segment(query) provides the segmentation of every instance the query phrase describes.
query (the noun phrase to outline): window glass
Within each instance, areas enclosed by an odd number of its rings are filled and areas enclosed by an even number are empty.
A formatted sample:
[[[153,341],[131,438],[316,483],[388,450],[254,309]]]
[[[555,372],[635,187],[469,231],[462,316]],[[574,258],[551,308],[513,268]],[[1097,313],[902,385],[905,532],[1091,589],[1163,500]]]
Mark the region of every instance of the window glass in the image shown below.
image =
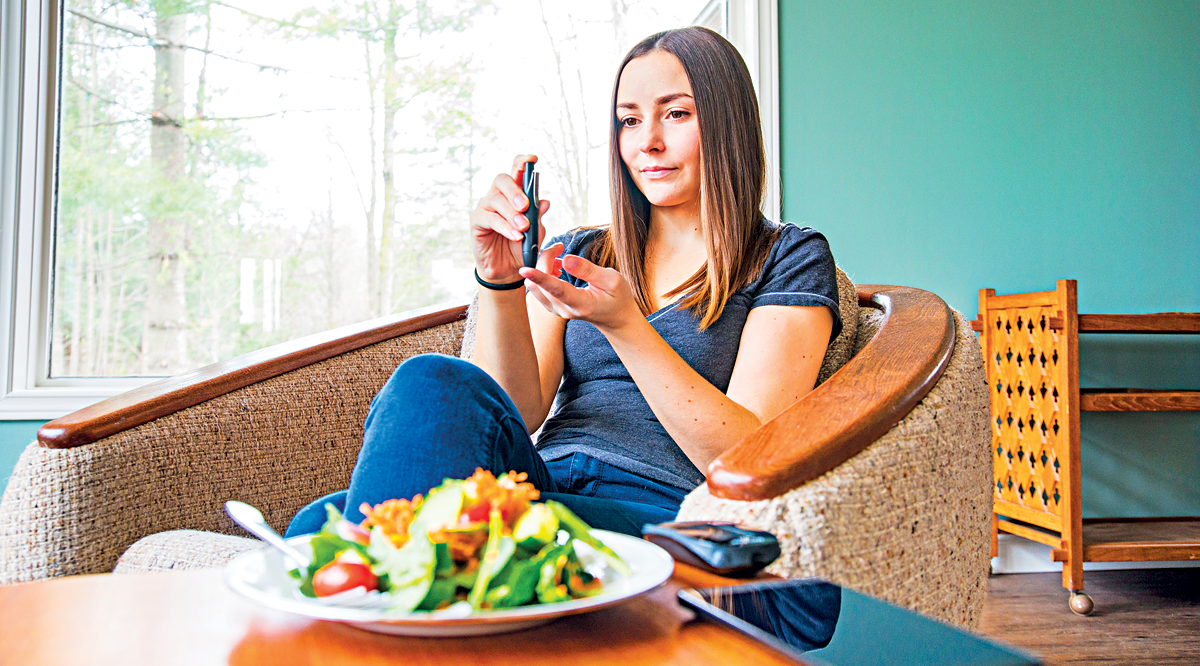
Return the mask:
[[[720,30],[725,24],[723,2],[615,0],[368,0],[337,2],[158,0],[66,0],[62,37],[51,352],[51,377],[170,375],[296,337],[410,308],[469,298],[474,289],[465,223],[475,201],[518,152],[539,154],[542,196],[554,203],[545,223],[550,233],[607,221],[607,109],[616,66],[626,49],[652,32],[700,21]]]

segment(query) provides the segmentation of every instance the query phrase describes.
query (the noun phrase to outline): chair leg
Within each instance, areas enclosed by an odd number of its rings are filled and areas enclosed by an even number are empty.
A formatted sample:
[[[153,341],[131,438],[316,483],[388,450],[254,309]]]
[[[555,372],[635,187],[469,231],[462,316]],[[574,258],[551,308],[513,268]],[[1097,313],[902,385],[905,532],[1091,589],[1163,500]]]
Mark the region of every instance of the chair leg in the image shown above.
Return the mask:
[[[1081,548],[1072,548],[1071,540],[1063,540],[1063,547],[1065,557],[1063,564],[1063,587],[1071,593],[1069,606],[1073,613],[1084,616],[1092,614],[1094,608],[1093,600],[1084,591],[1083,553]]]
[[[994,558],[998,556],[998,515],[994,512],[992,513],[991,530],[991,554],[990,556]]]

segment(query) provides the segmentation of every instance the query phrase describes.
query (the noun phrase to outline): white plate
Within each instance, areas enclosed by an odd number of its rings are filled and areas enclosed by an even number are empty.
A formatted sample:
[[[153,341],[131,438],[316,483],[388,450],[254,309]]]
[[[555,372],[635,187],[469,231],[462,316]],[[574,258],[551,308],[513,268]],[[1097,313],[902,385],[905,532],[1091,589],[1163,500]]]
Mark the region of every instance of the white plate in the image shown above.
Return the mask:
[[[225,567],[224,576],[227,585],[236,592],[266,607],[315,619],[344,622],[374,632],[428,637],[481,635],[507,632],[543,624],[562,616],[587,612],[616,605],[652,590],[666,581],[673,573],[673,560],[666,551],[649,542],[623,534],[593,529],[593,534],[621,556],[632,572],[627,577],[608,569],[605,573],[601,592],[595,596],[549,604],[534,605],[502,610],[484,610],[463,617],[444,611],[427,612],[417,611],[399,617],[380,610],[327,605],[295,595],[300,582],[289,576],[281,554],[273,548],[264,548],[242,554]],[[310,552],[308,535],[287,540],[304,553]]]

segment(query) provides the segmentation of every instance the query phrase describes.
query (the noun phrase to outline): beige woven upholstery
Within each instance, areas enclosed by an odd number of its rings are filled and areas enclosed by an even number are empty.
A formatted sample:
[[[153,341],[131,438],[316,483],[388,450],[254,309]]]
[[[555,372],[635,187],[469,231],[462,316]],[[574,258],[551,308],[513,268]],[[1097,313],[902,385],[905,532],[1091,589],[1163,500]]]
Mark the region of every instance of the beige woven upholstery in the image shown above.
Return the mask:
[[[458,323],[403,336],[256,384],[75,450],[52,450],[32,446],[23,453],[0,505],[0,583],[112,570],[124,551],[118,571],[216,566],[257,543],[248,539],[185,530],[243,534],[223,514],[221,502],[238,498],[261,507],[269,522],[280,529],[302,504],[323,493],[345,487],[361,441],[363,420],[372,397],[403,358],[423,352],[460,353],[465,325]],[[945,620],[970,627],[977,624],[986,575],[990,499],[986,392],[979,348],[963,318],[956,314],[958,341],[947,372],[909,416],[866,450],[822,477],[780,497],[759,503],[713,499],[703,485],[687,497],[682,518],[730,518],[776,531],[785,551],[771,571],[788,576],[818,575]],[[827,353],[822,382],[871,339],[882,324],[877,311],[858,307],[853,285],[838,271],[845,329]]]
[[[849,361],[857,351],[855,346],[859,329],[860,311],[856,287],[845,272],[837,268],[837,282],[839,297],[839,310],[843,323],[842,331],[829,345],[815,384],[820,385]]]
[[[248,551],[267,547],[264,543],[255,539],[218,533],[192,530],[175,530],[152,534],[137,541],[122,554],[112,572],[120,574],[171,570],[221,567],[237,556]]]

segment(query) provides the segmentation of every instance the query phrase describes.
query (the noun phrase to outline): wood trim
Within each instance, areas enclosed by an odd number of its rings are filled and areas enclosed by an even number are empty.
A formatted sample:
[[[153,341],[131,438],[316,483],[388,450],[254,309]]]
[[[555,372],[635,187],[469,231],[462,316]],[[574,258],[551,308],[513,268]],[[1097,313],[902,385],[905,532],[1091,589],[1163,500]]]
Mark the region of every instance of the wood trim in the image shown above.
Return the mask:
[[[1200,391],[1194,390],[1121,389],[1107,388],[1103,389],[1081,389],[1080,411],[1113,412],[1182,411],[1200,411]]]
[[[286,342],[152,383],[113,397],[45,424],[38,432],[39,443],[44,447],[59,449],[82,446],[239,389],[333,357],[393,338],[466,318],[467,305],[437,306],[400,313]]]
[[[1200,522],[1200,516],[1153,516],[1151,517],[1124,517],[1102,518],[1086,518],[1082,519],[1083,525],[1109,524],[1164,523],[1175,523]]]
[[[1046,529],[1062,533],[1062,519],[1057,515],[1031,509],[1000,499],[994,499],[994,514],[1034,525]]]
[[[998,526],[1000,522],[997,515],[993,512],[991,518],[990,551],[990,557],[997,557],[999,554],[998,543],[998,535],[999,531]]]
[[[1200,541],[1194,542],[1182,542],[1160,543],[1148,542],[1110,543],[1094,545],[1084,545],[1083,556],[1085,562],[1135,562],[1158,561],[1200,561]]]
[[[997,530],[1050,546],[1052,548],[1058,548],[1062,547],[1062,539],[1058,536],[1046,533],[1030,527],[1006,521],[997,521]]]
[[[1151,517],[1147,518],[1096,518],[1083,520],[1084,530],[1083,560],[1094,562],[1179,561],[1200,561],[1200,517]],[[1055,551],[1052,555],[1056,561],[1065,561],[1067,553]]]
[[[1063,279],[1057,281],[1058,306],[1064,317],[1066,363],[1058,368],[1061,373],[1058,385],[1066,387],[1065,400],[1062,404],[1061,417],[1065,419],[1067,427],[1067,452],[1064,469],[1060,479],[1065,499],[1061,532],[1064,538],[1064,547],[1070,555],[1068,562],[1064,564],[1062,577],[1063,587],[1070,591],[1084,590],[1083,557],[1084,538],[1082,524],[1081,475],[1080,446],[1081,441],[1078,342],[1077,280]]]
[[[1078,314],[1080,333],[1140,333],[1163,334],[1200,334],[1200,313],[1168,312],[1164,313],[1142,314]]]
[[[1017,307],[1051,306],[1059,304],[1057,291],[1038,292],[998,295],[991,294],[987,300],[987,310],[998,310]]]
[[[972,329],[978,333],[985,369],[985,382],[990,388],[993,364],[988,360],[992,358],[990,350],[992,339],[991,329],[987,324],[988,300],[996,295],[995,289],[985,288],[978,291],[978,313],[976,319],[972,321]],[[996,449],[999,436],[996,430],[990,425],[994,417],[989,388],[988,428],[989,438],[989,456],[992,484],[996,482],[995,462],[998,454],[992,455]],[[995,511],[995,504],[991,517],[990,544],[990,556],[996,558],[999,554],[999,517]],[[994,504],[997,500],[994,491],[989,493],[992,497]]]
[[[897,286],[859,285],[859,304],[882,309],[886,320],[877,335],[842,368],[820,386],[712,462],[708,468],[707,484],[713,496],[741,500],[758,500],[777,496],[822,475],[864,449],[906,416],[937,382],[949,361],[955,342],[955,326],[952,312],[942,299],[924,290]]]

